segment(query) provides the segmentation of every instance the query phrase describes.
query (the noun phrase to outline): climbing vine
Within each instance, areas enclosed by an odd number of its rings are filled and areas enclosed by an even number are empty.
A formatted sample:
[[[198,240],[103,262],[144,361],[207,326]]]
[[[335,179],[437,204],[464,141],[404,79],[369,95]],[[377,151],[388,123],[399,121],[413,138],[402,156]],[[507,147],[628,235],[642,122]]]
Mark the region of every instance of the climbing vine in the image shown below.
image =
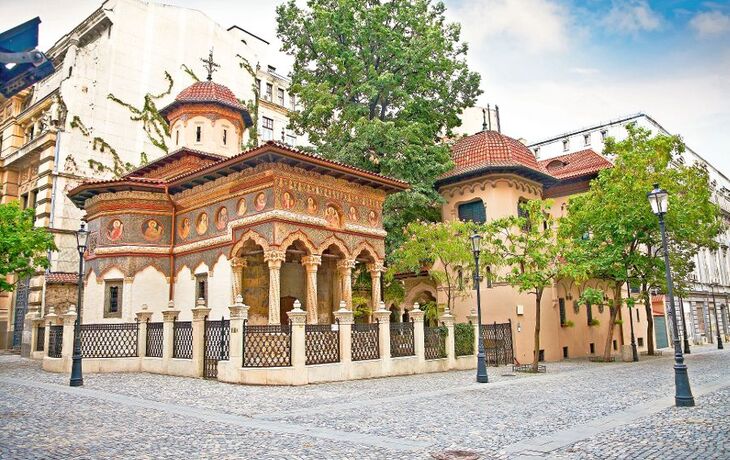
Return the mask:
[[[193,70],[189,68],[186,64],[182,64],[180,68],[196,82],[200,82],[201,81],[199,77],[195,74]]]
[[[247,62],[249,61],[238,53],[236,56],[240,59],[239,65],[243,69],[253,78],[252,89],[254,96],[253,100],[246,101],[238,100],[248,108],[252,118],[252,125],[249,129],[249,139],[247,145],[243,148],[252,148],[258,146],[258,119],[259,99],[260,97],[258,85],[256,83],[256,69]]]

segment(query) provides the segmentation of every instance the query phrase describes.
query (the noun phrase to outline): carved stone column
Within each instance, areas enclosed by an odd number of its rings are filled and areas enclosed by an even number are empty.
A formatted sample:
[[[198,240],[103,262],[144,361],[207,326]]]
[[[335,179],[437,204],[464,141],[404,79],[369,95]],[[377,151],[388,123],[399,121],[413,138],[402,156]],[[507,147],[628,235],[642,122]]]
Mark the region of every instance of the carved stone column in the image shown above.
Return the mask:
[[[269,324],[280,324],[280,290],[281,286],[280,279],[280,271],[282,263],[285,261],[285,253],[282,251],[274,250],[270,250],[265,253],[264,258],[268,265],[269,269],[269,310],[268,312]]]
[[[318,268],[321,264],[322,260],[320,255],[310,255],[302,258],[302,264],[305,268],[306,272],[306,296],[305,303],[307,314],[307,321],[311,324],[318,324],[318,314],[317,309],[318,305],[317,276]]]
[[[243,289],[243,272],[247,265],[247,260],[239,257],[231,258],[231,266],[233,281],[232,285],[233,287],[232,298],[235,300],[240,294],[242,297]]]
[[[374,312],[379,307],[381,300],[381,275],[384,270],[382,263],[371,263],[373,264],[368,264],[367,268],[371,276],[372,296],[371,304],[371,308]]]
[[[352,270],[355,265],[355,260],[341,260],[337,263],[338,273],[341,280],[342,291],[341,300],[345,301],[348,309],[352,310]]]

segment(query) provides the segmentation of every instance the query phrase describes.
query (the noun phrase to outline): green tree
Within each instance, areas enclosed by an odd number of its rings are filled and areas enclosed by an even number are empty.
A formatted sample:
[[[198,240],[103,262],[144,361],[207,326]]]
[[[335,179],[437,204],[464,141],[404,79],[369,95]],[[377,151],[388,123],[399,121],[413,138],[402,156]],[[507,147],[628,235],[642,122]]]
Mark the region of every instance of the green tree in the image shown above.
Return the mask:
[[[477,228],[475,224],[455,220],[445,222],[431,223],[418,221],[410,223],[406,228],[406,238],[402,245],[392,253],[391,262],[386,278],[391,279],[397,273],[410,272],[419,274],[426,269],[430,277],[439,285],[445,287],[447,295],[447,302],[446,309],[453,311],[454,300],[468,291],[468,280],[473,270],[473,256],[471,249],[469,237]]]
[[[628,125],[628,138],[620,142],[610,139],[606,143],[604,153],[614,158],[614,167],[603,170],[591,184],[589,192],[572,198],[569,203],[567,216],[561,220],[560,230],[563,237],[570,242],[566,269],[576,279],[594,278],[608,282],[613,293],[604,358],[610,358],[613,330],[622,301],[622,289],[627,279],[639,281],[648,319],[649,352],[653,352],[653,324],[649,291],[652,287],[665,288],[661,242],[657,219],[652,211],[645,195],[658,183],[670,193],[669,208],[666,218],[672,269],[681,283],[692,270],[691,260],[701,247],[714,248],[717,244],[714,239],[722,228],[717,206],[711,202],[711,191],[707,171],[701,164],[685,165],[680,158],[685,146],[678,136],[653,135],[648,130]]]
[[[294,57],[291,92],[297,96],[302,110],[292,114],[290,124],[299,133],[306,132],[310,141],[323,156],[408,181],[412,189],[389,197],[384,207],[384,224],[388,232],[388,252],[402,242],[404,226],[417,219],[435,221],[440,219],[439,196],[433,186],[436,178],[452,167],[449,148],[439,140],[459,123],[458,116],[464,108],[472,106],[479,94],[480,75],[469,70],[466,63],[467,45],[460,42],[460,25],[445,22],[443,2],[433,3],[429,0],[401,1],[357,0],[309,0],[304,10],[292,0],[277,7],[277,33],[282,42],[283,50]]]
[[[522,211],[519,216],[512,216],[496,220],[493,224],[497,230],[497,236],[489,243],[495,245],[494,253],[502,255],[502,261],[507,268],[506,274],[499,276],[521,292],[535,295],[534,355],[532,365],[533,372],[537,372],[539,359],[541,318],[541,301],[545,288],[552,286],[561,272],[561,245],[557,242],[556,224],[549,212],[552,205],[550,200],[532,200],[520,205]]]
[[[38,270],[49,267],[48,252],[56,249],[52,235],[44,228],[34,227],[34,209],[21,210],[16,201],[6,204],[0,204],[0,292],[14,290],[14,284],[8,281],[8,275],[15,275],[16,279],[28,277]]]

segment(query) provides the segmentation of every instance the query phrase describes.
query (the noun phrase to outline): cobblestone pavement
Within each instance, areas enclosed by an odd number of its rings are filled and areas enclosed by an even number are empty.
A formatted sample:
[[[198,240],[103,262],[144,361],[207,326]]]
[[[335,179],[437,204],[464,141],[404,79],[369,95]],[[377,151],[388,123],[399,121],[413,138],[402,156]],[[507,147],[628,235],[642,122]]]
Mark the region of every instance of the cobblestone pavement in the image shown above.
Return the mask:
[[[730,352],[696,347],[687,360],[697,408],[672,408],[673,374],[671,357],[642,357],[642,362],[601,364],[578,360],[549,364],[547,375],[509,375],[507,368],[489,368],[490,384],[475,384],[473,370],[295,387],[262,387],[224,384],[213,381],[146,374],[86,374],[84,388],[68,388],[68,376],[43,372],[36,362],[0,354],[0,459],[56,458],[132,458],[369,459],[431,459],[431,453],[451,449],[475,451],[484,459],[529,458],[590,459],[617,458],[730,458]]]

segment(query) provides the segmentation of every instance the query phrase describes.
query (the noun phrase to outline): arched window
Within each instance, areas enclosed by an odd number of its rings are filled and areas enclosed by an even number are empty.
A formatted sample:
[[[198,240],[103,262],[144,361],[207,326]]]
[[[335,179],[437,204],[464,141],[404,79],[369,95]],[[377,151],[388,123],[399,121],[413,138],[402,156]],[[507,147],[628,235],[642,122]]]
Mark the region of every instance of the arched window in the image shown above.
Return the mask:
[[[467,203],[460,204],[458,207],[458,216],[461,221],[471,221],[477,223],[482,223],[486,222],[486,213],[484,204],[481,198]]]

